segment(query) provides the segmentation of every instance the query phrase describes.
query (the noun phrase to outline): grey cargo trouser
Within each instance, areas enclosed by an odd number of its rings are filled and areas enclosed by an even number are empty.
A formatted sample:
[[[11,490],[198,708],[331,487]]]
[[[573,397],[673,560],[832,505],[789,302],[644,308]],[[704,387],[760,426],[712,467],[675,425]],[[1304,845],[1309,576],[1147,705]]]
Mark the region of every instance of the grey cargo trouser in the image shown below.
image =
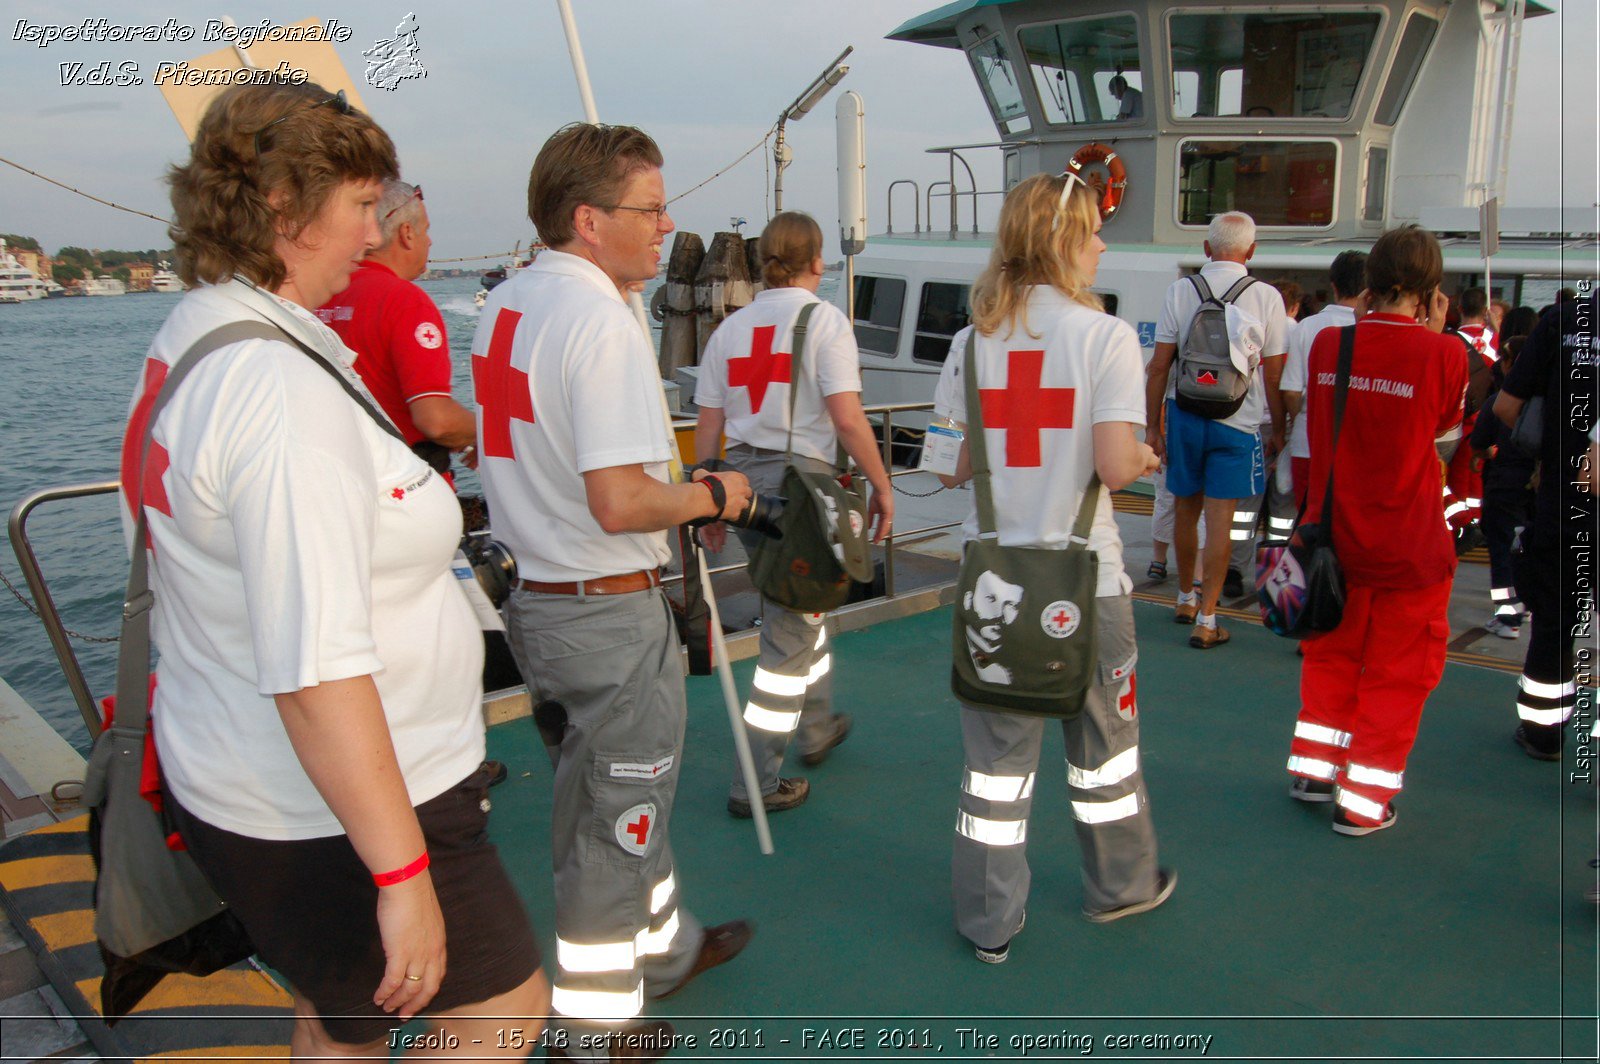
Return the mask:
[[[1065,741],[1069,792],[1080,846],[1086,909],[1100,910],[1151,899],[1158,891],[1157,846],[1140,766],[1135,670],[1137,656],[1130,596],[1120,595],[1097,598],[1098,683],[1091,685],[1082,714],[1061,724]],[[1028,817],[1047,718],[976,709],[963,704],[961,716],[966,761],[953,854],[953,894],[958,932],[980,947],[991,948],[1007,942],[1016,931],[1027,903],[1031,874],[1026,858]]]
[[[824,614],[794,613],[762,597],[761,606],[760,658],[753,680],[753,690],[742,714],[763,796],[779,788],[779,774],[791,738],[798,730],[801,752],[820,750],[833,735],[831,662]],[[728,462],[747,476],[755,492],[772,495],[780,489],[787,462],[783,454],[733,444],[726,449]],[[793,464],[808,472],[834,472],[830,464],[797,454]],[[750,797],[736,763],[729,795],[744,801]],[[764,536],[741,529],[735,529],[748,553]]]
[[[659,589],[601,598],[543,594],[514,590],[506,606],[509,642],[535,704],[556,701],[566,712],[544,736],[555,774],[551,840],[555,879],[557,966],[552,994],[553,1027],[569,1031],[568,1055],[583,1056],[579,1037],[622,1026],[640,1015],[644,996],[670,989],[688,973],[699,951],[704,928],[679,901],[668,828],[680,769],[687,709],[679,642],[667,602]]]

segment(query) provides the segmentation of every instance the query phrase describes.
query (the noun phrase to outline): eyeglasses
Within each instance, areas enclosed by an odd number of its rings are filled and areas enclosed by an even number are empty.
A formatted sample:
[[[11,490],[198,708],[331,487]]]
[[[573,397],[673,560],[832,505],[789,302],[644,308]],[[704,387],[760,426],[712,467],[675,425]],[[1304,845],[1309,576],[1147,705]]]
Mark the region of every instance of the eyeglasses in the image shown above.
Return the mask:
[[[1075,187],[1089,187],[1088,183],[1077,171],[1067,170],[1060,175],[1064,180],[1064,184],[1058,200],[1052,222],[1051,231],[1054,232],[1061,227],[1070,197]]]
[[[294,108],[263,126],[254,134],[254,145],[257,156],[263,154],[262,136],[274,127],[296,114],[323,106],[330,106],[342,115],[351,115],[354,109],[348,101],[345,91],[339,90],[303,108]]]
[[[424,201],[423,188],[419,185],[415,187],[414,192],[401,203],[384,214],[380,221],[380,225],[386,222],[397,213],[408,206],[413,199],[419,202]]]
[[[659,207],[637,207],[618,204],[608,205],[597,205],[603,210],[624,210],[651,216],[653,225],[659,226],[662,216],[666,214],[668,207],[664,205]]]

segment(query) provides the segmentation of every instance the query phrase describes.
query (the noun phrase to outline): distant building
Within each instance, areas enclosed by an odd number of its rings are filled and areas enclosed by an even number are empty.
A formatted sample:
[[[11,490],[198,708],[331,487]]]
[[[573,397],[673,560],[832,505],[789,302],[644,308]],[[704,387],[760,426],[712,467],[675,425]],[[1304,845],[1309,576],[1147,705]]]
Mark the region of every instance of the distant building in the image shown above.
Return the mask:
[[[156,268],[150,263],[139,261],[126,264],[125,268],[129,271],[128,292],[147,292],[151,290],[151,281]]]
[[[48,280],[52,277],[54,262],[50,257],[39,251],[11,249],[13,255],[22,266],[43,280]]]

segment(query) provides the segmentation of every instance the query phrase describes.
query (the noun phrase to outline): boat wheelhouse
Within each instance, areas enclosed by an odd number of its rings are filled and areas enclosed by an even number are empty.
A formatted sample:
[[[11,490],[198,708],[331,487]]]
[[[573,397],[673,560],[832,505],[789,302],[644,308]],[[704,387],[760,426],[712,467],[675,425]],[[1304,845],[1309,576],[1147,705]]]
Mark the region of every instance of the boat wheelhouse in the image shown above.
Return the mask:
[[[1373,0],[1350,3],[1244,3],[1219,0],[959,0],[900,25],[889,39],[963,51],[999,135],[993,142],[930,147],[947,162],[947,177],[924,186],[907,178],[889,183],[884,232],[871,237],[855,265],[853,314],[868,402],[926,401],[954,333],[967,323],[969,285],[988,258],[993,234],[983,231],[1005,191],[1027,176],[1078,166],[1106,189],[1103,257],[1096,284],[1109,311],[1134,325],[1148,353],[1167,286],[1205,262],[1202,244],[1210,217],[1228,210],[1246,211],[1258,222],[1258,248],[1251,271],[1267,280],[1292,279],[1319,303],[1328,300],[1327,266],[1340,250],[1367,247],[1384,229],[1413,220],[1435,231],[1445,248],[1447,292],[1480,283],[1513,303],[1548,300],[1544,289],[1594,274],[1597,246],[1592,218],[1575,227],[1558,208],[1497,209],[1510,162],[1507,152],[1521,18],[1551,13],[1549,7],[1517,0]],[[973,165],[986,166],[998,162],[997,183],[981,188]],[[1481,218],[1486,215],[1499,252],[1486,260]]]

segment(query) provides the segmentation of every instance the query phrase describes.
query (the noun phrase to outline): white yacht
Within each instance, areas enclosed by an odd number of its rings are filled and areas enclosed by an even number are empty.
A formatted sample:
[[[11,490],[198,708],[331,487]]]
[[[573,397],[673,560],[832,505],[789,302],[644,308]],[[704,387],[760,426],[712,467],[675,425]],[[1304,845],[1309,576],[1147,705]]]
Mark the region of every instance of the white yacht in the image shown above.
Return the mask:
[[[46,289],[45,282],[20,264],[7,248],[4,241],[0,239],[0,303],[17,303],[38,300],[44,296]]]
[[[1540,299],[1538,292],[1597,274],[1597,233],[1568,231],[1559,208],[1503,208],[1484,241],[1483,204],[1503,196],[1521,19],[1551,13],[1543,3],[1515,0],[1374,0],[1333,6],[1308,0],[1253,3],[1234,0],[958,0],[898,26],[889,39],[963,51],[997,129],[995,141],[929,148],[948,166],[947,177],[924,186],[908,179],[890,183],[884,228],[855,260],[854,319],[868,403],[927,401],[954,334],[968,322],[968,289],[991,252],[993,219],[1003,192],[1028,175],[1076,167],[1103,189],[1105,253],[1096,282],[1108,310],[1136,327],[1148,360],[1165,289],[1206,261],[1201,246],[1212,215],[1242,209],[1258,221],[1259,246],[1250,268],[1259,278],[1293,280],[1319,303],[1327,301],[1327,265],[1344,248],[1366,249],[1387,227],[1417,221],[1437,233],[1445,251],[1446,291],[1480,284],[1516,305]],[[992,179],[978,182],[986,157]]]
[[[94,296],[119,296],[125,294],[127,290],[124,282],[118,278],[102,276],[97,276],[84,281],[84,290],[87,295]]]
[[[187,288],[177,274],[171,270],[170,263],[161,262],[151,277],[150,291],[161,293],[181,293]]]

